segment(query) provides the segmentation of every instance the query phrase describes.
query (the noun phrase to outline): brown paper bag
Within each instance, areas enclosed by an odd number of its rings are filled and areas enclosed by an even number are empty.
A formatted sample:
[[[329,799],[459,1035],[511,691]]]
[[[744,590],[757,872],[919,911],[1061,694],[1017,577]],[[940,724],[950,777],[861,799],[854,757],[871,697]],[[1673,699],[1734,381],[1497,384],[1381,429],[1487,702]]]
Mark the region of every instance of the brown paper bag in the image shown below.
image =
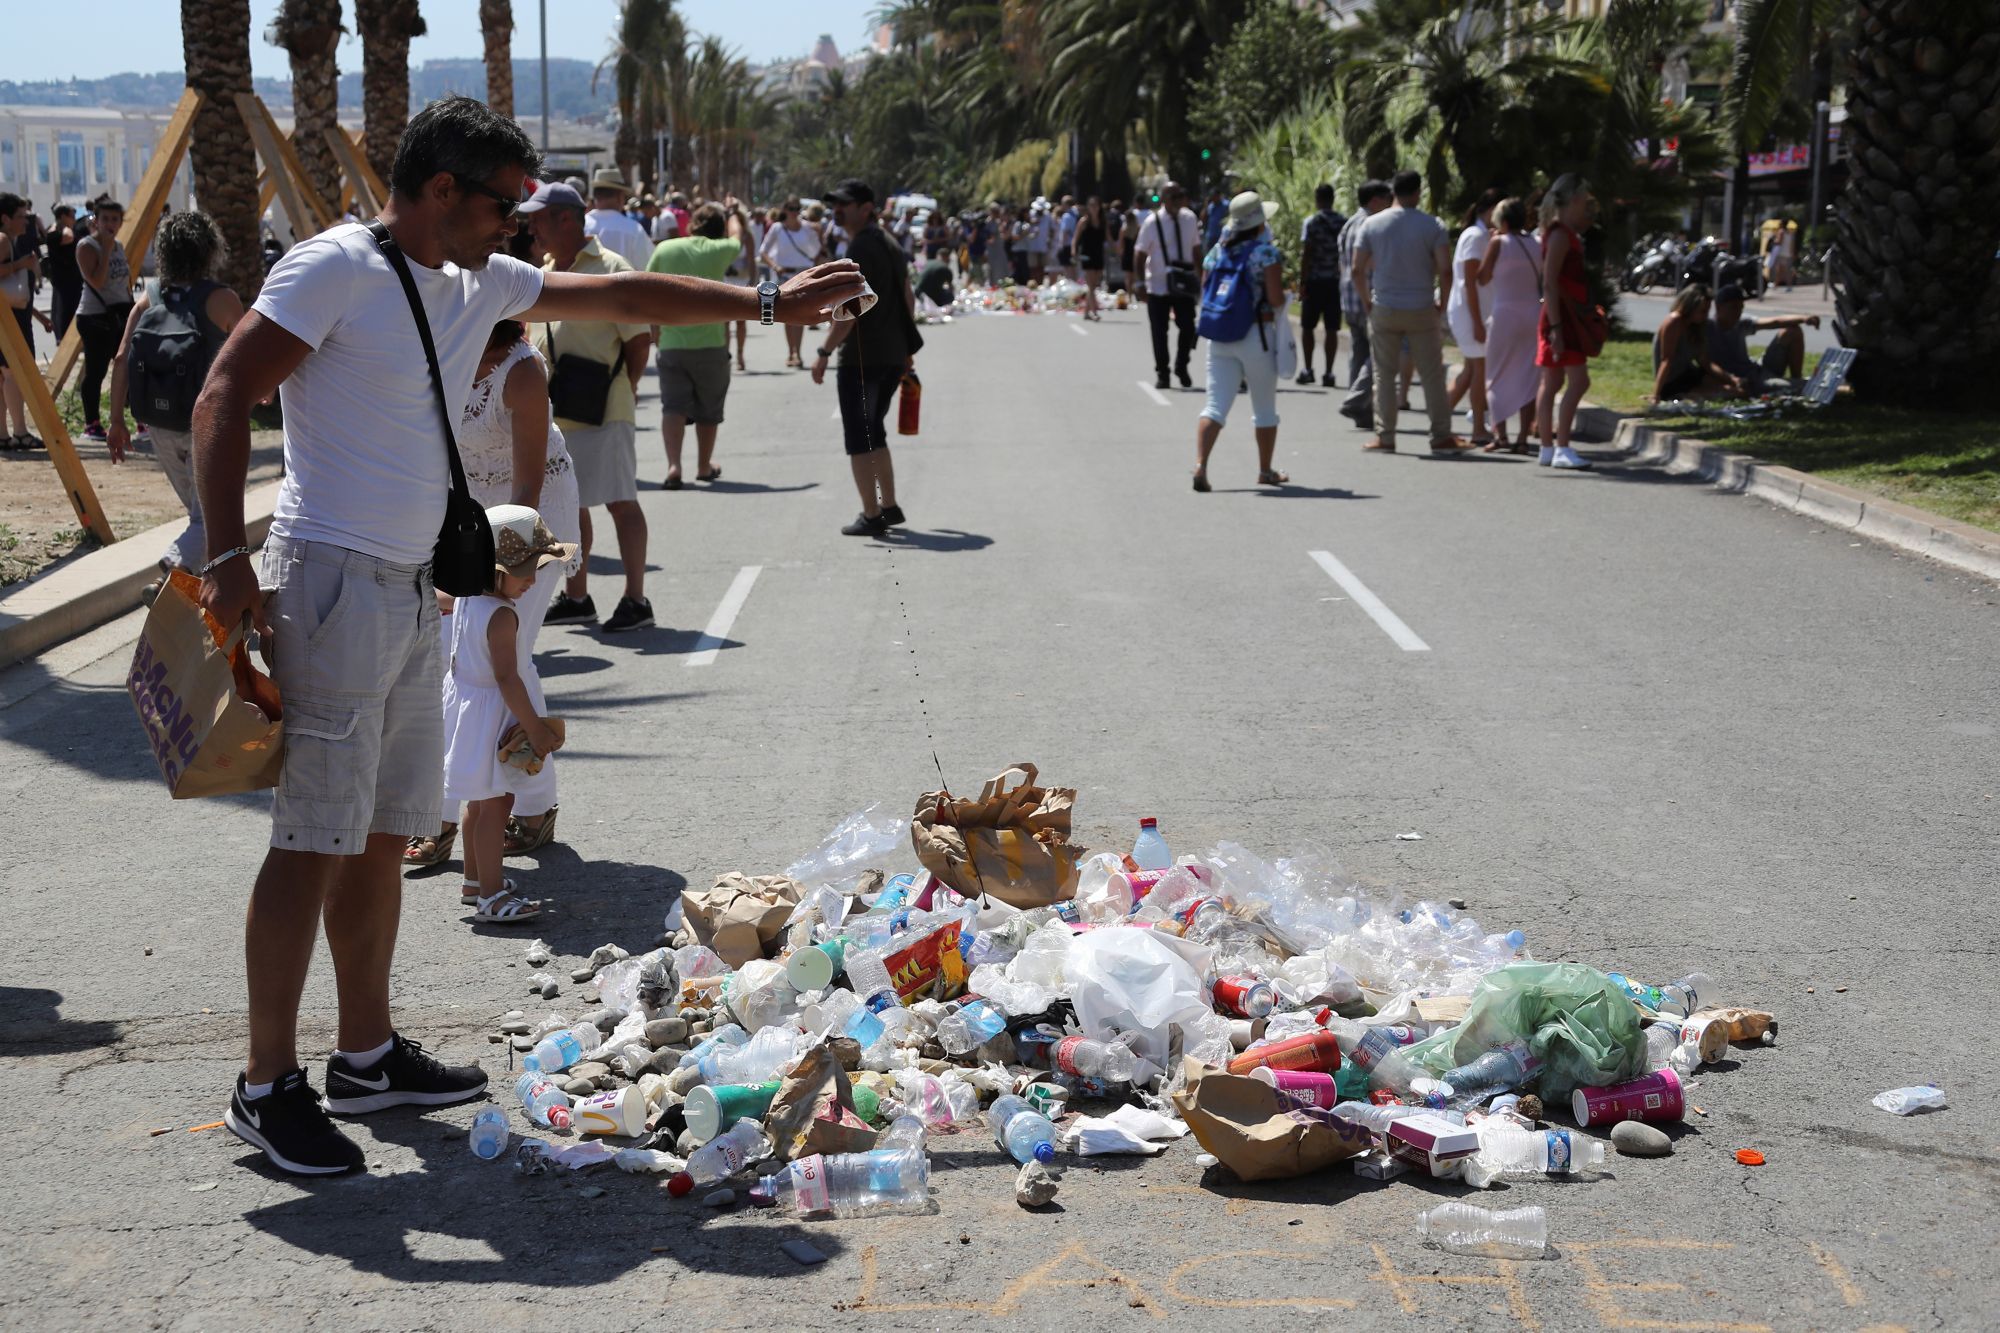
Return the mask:
[[[851,1084],[829,1042],[823,1042],[807,1051],[783,1079],[763,1122],[779,1159],[788,1161],[816,1153],[851,1153],[872,1149],[877,1135],[853,1110]]]
[[[918,802],[912,824],[912,844],[922,864],[948,886],[967,896],[983,893],[1025,911],[1075,896],[1079,864],[1088,850],[1068,842],[1076,790],[1038,787],[1036,765],[1021,762],[986,783],[978,800],[953,799],[946,791],[925,793]]]
[[[1245,1182],[1302,1176],[1372,1149],[1372,1137],[1365,1128],[1317,1109],[1285,1109],[1275,1088],[1256,1079],[1224,1073],[1190,1058],[1185,1063],[1185,1088],[1173,1095],[1173,1102],[1200,1145]]]
[[[735,871],[719,876],[713,888],[702,891],[683,889],[682,898],[685,920],[696,941],[710,948],[734,970],[752,959],[770,957],[783,939],[784,929],[803,891],[800,884],[782,875],[751,877]]]
[[[128,673],[127,688],[159,769],[175,799],[242,793],[276,786],[282,766],[283,744],[282,710],[275,684],[253,666],[244,644],[247,625],[226,631],[199,606],[199,581],[183,570],[171,572],[149,612]]]

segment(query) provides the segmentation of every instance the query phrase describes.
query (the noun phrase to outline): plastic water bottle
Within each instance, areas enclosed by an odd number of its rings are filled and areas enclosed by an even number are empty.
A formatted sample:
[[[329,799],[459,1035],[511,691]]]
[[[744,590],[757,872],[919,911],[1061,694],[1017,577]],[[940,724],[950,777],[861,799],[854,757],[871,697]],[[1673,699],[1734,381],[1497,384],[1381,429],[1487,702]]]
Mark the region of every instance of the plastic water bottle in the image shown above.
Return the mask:
[[[567,1129],[572,1123],[571,1101],[561,1088],[533,1071],[522,1074],[516,1085],[516,1095],[531,1120],[540,1125],[561,1129]]]
[[[850,987],[861,1000],[865,1007],[878,1013],[901,1004],[881,953],[872,949],[849,953],[846,957],[845,964]]]
[[[927,1128],[922,1118],[908,1113],[900,1116],[880,1134],[875,1146],[876,1150],[923,1149],[926,1142]]]
[[[1051,1067],[1058,1072],[1110,1084],[1128,1083],[1137,1074],[1138,1062],[1136,1055],[1120,1040],[1101,1042],[1079,1036],[1064,1038],[1050,1048]]]
[[[730,1023],[715,1031],[708,1037],[680,1058],[679,1067],[684,1068],[697,1064],[724,1047],[739,1046],[749,1042],[749,1033],[738,1024]]]
[[[1574,1175],[1596,1175],[1603,1170],[1605,1145],[1599,1140],[1561,1128],[1526,1132],[1500,1121],[1498,1127],[1481,1129],[1478,1160],[1497,1176]]]
[[[1047,1117],[1034,1110],[1021,1097],[1006,1095],[998,1098],[987,1111],[988,1124],[996,1141],[1019,1163],[1036,1160],[1046,1164],[1055,1160],[1054,1127]]]
[[[486,1107],[477,1113],[472,1123],[469,1136],[471,1149],[476,1156],[484,1160],[495,1160],[504,1152],[509,1140],[509,1129],[504,1112],[497,1107]]]
[[[1539,1205],[1503,1210],[1488,1210],[1457,1201],[1440,1204],[1418,1214],[1418,1228],[1421,1235],[1450,1253],[1499,1258],[1539,1258],[1546,1252],[1548,1238],[1546,1213]]]
[[[937,1027],[937,1038],[945,1051],[954,1056],[967,1054],[1005,1030],[1006,1017],[979,999],[968,1002],[940,1021]]]
[[[552,1033],[542,1039],[531,1052],[523,1057],[523,1068],[531,1072],[549,1074],[565,1069],[581,1060],[585,1051],[593,1049],[603,1042],[603,1034],[593,1026],[580,1025],[573,1028]]]
[[[1166,841],[1158,831],[1157,820],[1149,816],[1140,820],[1140,830],[1131,855],[1140,870],[1166,870],[1172,868],[1173,860]]]
[[[1465,1064],[1448,1071],[1442,1080],[1452,1088],[1451,1104],[1458,1106],[1476,1105],[1499,1093],[1513,1090],[1525,1082],[1540,1063],[1530,1052],[1525,1041],[1515,1041],[1488,1052]]]
[[[1332,1107],[1332,1114],[1351,1123],[1363,1126],[1379,1136],[1385,1133],[1396,1121],[1420,1114],[1430,1114],[1427,1108],[1396,1103],[1381,1105],[1360,1101],[1343,1101]]]
[[[1662,1012],[1670,1012],[1682,1017],[1687,1017],[1714,1003],[1717,989],[1714,979],[1705,973],[1696,972],[1659,987],[1662,998]]]
[[[849,1218],[921,1213],[929,1211],[928,1160],[923,1150],[907,1149],[879,1149],[857,1154],[813,1155],[798,1159],[774,1175],[762,1177],[752,1196],[759,1201],[768,1200],[800,1216],[827,1216]]]
[[[727,1133],[719,1136],[697,1150],[689,1157],[684,1175],[692,1186],[710,1184],[735,1174],[753,1157],[769,1150],[771,1143],[756,1120],[744,1119],[736,1122]]]

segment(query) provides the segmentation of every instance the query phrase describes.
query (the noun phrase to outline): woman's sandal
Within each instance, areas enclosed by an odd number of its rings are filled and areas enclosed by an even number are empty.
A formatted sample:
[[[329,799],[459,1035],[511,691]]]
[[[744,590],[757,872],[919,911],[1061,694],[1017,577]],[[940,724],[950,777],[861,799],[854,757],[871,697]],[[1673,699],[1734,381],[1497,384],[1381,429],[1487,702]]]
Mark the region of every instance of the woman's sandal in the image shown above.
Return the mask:
[[[697,472],[697,481],[705,483],[712,483],[722,478],[722,469],[718,466],[705,473]]]
[[[419,868],[433,866],[449,859],[454,846],[458,825],[446,822],[437,835],[420,835],[410,839],[403,856],[403,863],[406,868]]]
[[[1504,446],[1502,442],[1489,435],[1473,435],[1469,441],[1469,445],[1480,448],[1484,452],[1492,453],[1501,451]]]
[[[1289,482],[1289,475],[1271,468],[1260,471],[1258,478],[1258,485],[1281,486]]]
[[[496,893],[477,899],[477,910],[473,917],[475,924],[494,924],[505,925],[522,924],[538,918],[542,913],[542,905],[538,902],[520,898],[513,893],[512,882],[507,880],[508,886]]]
[[[1192,489],[1199,493],[1210,493],[1212,488],[1203,470],[1197,469],[1193,475]]]
[[[506,825],[503,846],[503,856],[521,856],[537,851],[552,841],[559,807],[552,807],[543,816],[538,824],[531,828],[511,816]]]

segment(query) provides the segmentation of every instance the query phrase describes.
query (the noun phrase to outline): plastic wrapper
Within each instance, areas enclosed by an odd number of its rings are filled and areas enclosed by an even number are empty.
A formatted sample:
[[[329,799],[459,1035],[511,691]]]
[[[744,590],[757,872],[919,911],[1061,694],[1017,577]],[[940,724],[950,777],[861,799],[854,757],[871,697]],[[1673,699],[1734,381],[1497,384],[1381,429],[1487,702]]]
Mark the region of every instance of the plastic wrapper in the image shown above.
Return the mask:
[[[1422,1069],[1439,1076],[1511,1041],[1524,1040],[1540,1062],[1538,1085],[1543,1098],[1567,1098],[1578,1086],[1611,1086],[1644,1074],[1646,1046],[1637,1012],[1623,991],[1596,969],[1578,963],[1522,963],[1500,968],[1480,978],[1463,1022],[1403,1050],[1402,1055]]]
[[[1068,988],[1082,1034],[1102,1041],[1121,1036],[1136,1054],[1163,1066],[1169,1058],[1170,1025],[1191,1023],[1214,1012],[1203,983],[1212,951],[1155,929],[1114,927],[1085,932],[1073,941],[1065,959]]]
[[[885,867],[909,837],[909,820],[884,811],[880,802],[873,803],[841,820],[815,850],[785,870],[785,876],[809,888],[852,878],[865,869]]]

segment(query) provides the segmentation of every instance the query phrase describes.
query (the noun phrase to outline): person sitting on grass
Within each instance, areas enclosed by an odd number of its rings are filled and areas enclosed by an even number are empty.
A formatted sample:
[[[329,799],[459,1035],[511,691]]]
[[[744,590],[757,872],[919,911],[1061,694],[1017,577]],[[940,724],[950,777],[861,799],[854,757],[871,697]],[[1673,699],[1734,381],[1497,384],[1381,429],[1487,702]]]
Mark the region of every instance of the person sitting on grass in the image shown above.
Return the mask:
[[[1710,292],[1702,284],[1691,284],[1676,295],[1669,313],[1653,336],[1652,353],[1655,378],[1653,402],[1721,396],[1742,396],[1745,388],[1739,378],[1715,364],[1710,318]]]
[[[1819,315],[1792,315],[1744,319],[1744,293],[1739,283],[1725,283],[1716,291],[1708,341],[1714,364],[1743,383],[1753,396],[1775,391],[1796,392],[1804,382],[1805,327],[1819,328],[1821,321]],[[1748,333],[1774,329],[1777,334],[1759,361],[1753,361],[1747,346]]]

